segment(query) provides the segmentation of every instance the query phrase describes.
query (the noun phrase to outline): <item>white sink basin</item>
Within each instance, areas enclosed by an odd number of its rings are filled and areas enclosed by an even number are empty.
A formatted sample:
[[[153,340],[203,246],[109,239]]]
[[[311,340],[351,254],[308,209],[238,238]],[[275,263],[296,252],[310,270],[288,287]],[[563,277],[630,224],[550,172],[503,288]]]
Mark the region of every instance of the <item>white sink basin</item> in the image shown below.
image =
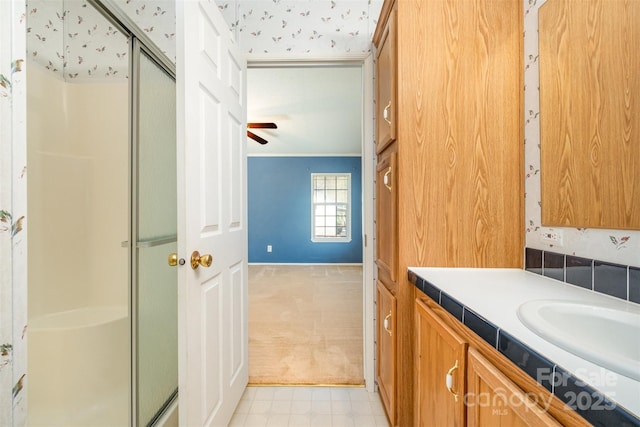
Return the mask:
[[[574,354],[612,371],[640,381],[640,311],[630,305],[618,308],[557,300],[535,300],[522,304],[519,308],[517,314],[521,322],[529,329],[544,339]]]

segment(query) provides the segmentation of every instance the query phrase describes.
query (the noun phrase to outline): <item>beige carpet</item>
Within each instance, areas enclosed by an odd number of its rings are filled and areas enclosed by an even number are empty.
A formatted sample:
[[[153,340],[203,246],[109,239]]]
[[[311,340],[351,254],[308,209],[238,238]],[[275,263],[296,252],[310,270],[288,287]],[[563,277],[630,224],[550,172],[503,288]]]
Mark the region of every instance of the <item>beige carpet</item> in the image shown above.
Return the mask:
[[[306,266],[249,265],[249,384],[364,384],[363,363],[363,343],[362,266],[330,266],[326,265]]]

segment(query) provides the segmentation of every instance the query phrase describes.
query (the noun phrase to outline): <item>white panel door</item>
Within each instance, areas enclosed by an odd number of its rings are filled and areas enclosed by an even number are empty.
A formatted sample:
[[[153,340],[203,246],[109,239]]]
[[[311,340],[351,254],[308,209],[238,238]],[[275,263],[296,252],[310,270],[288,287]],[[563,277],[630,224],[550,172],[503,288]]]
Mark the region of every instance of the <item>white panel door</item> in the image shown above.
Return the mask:
[[[248,359],[246,187],[246,62],[230,38],[230,32],[214,1],[185,0],[177,2],[177,36],[178,194],[178,254],[187,261],[179,270],[179,410],[181,426],[227,426],[248,381]],[[211,265],[192,268],[191,259],[194,251],[212,256]]]

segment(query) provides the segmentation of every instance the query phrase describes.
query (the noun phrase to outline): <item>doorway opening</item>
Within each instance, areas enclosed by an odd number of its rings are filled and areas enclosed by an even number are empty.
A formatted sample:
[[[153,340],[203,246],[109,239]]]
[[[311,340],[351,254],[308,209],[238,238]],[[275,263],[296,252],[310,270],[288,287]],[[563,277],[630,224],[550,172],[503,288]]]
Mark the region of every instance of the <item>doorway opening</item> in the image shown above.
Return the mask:
[[[249,295],[249,383],[265,384],[338,384],[365,385],[372,392],[374,382],[373,361],[373,199],[372,195],[374,156],[373,152],[372,63],[370,57],[355,60],[324,62],[257,62],[249,64],[247,75],[247,122],[276,123],[277,129],[250,129],[268,143],[259,143],[247,138],[248,169]],[[351,173],[353,178],[351,237],[347,242],[322,241],[314,236],[313,198],[317,196],[311,176],[319,173]],[[323,337],[322,324],[333,332],[334,338]],[[331,360],[342,360],[339,368],[330,370]],[[356,339],[345,339],[356,331]],[[323,366],[317,373],[309,372]],[[342,235],[347,235],[338,223]],[[311,375],[300,375],[305,370]]]

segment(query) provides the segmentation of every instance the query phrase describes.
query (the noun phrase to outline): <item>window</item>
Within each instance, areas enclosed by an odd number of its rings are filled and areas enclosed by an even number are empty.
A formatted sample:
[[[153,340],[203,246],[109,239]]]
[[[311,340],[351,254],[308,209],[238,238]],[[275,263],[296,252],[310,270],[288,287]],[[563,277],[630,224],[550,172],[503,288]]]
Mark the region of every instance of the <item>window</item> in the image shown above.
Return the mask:
[[[351,174],[314,174],[312,176],[312,242],[349,242],[351,238],[350,204],[351,198]]]

